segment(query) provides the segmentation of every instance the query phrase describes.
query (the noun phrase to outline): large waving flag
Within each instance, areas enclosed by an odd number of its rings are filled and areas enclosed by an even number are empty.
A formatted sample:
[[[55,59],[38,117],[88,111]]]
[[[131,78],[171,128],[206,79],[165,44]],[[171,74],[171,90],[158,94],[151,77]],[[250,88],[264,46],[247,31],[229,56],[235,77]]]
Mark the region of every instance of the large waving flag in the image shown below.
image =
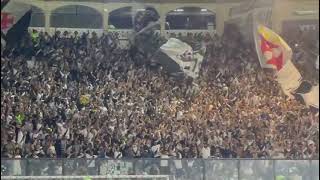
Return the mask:
[[[295,98],[294,94],[295,95],[300,95],[307,106],[312,107],[319,108],[319,85],[313,87],[308,82],[302,81],[302,77],[299,71],[291,61],[292,55],[292,51],[288,44],[277,34],[268,28],[259,24],[256,28],[254,35],[257,53],[259,58],[260,63],[262,68],[271,68],[276,70],[276,78],[282,89],[284,93],[290,98]],[[307,91],[302,91],[308,86],[310,86]]]
[[[256,28],[254,35],[255,39],[256,47],[261,67],[264,68],[272,68],[278,70],[276,71],[280,71],[289,60],[290,62],[292,55],[292,51],[291,49],[285,41],[277,34],[268,28],[262,25],[258,25]]]
[[[31,5],[29,5],[12,0],[1,0],[1,38],[3,42],[3,40],[8,44],[13,44],[19,42],[19,41],[27,30],[29,26],[31,18],[32,11],[31,10]]]
[[[254,34],[256,46],[257,53],[259,58],[260,64],[262,68],[271,68],[276,70],[277,74],[277,80],[282,88],[283,92],[290,98],[294,98],[293,94],[299,87],[301,83],[302,77],[298,70],[291,61],[292,55],[292,50],[286,42],[277,34],[268,28],[262,25],[258,25]]]

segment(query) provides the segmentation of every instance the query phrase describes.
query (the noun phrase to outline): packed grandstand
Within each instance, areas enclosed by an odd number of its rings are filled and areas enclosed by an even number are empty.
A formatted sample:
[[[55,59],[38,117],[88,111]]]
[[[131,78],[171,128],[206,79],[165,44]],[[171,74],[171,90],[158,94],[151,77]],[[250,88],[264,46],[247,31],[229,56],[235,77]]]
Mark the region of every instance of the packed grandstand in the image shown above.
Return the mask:
[[[177,81],[169,76],[158,67],[154,67],[147,64],[137,66],[127,50],[118,48],[116,35],[90,36],[71,32],[57,33],[52,36],[40,32],[38,37],[33,38],[27,33],[20,45],[1,55],[1,98],[2,136],[1,157],[11,157],[42,158],[46,157],[57,158],[107,157],[112,158],[165,157],[188,158],[207,157],[226,158],[283,158],[292,159],[319,157],[319,128],[318,115],[296,100],[288,100],[270,72],[263,71],[259,66],[254,49],[239,43],[235,49],[225,48],[229,41],[223,38],[206,36],[209,46],[207,58],[201,70],[201,77],[194,81],[199,85],[194,87],[188,78]]]
[[[160,47],[168,40],[151,31],[135,38],[135,42],[130,42],[129,48],[123,48],[120,44],[119,33],[104,32],[101,36],[96,33],[80,33],[76,31],[57,31],[53,34],[33,29],[23,34],[21,41],[1,48],[1,158],[5,159],[1,164],[1,175],[20,175],[24,174],[41,175],[35,168],[27,172],[22,173],[24,166],[19,162],[10,162],[10,159],[49,159],[53,160],[66,159],[85,159],[83,175],[98,171],[87,159],[113,160],[150,159],[150,163],[145,163],[143,168],[148,168],[148,174],[169,174],[173,170],[162,164],[164,159],[180,160],[193,159],[196,163],[198,159],[265,159],[310,160],[319,159],[319,107],[311,107],[299,97],[293,98],[287,95],[277,80],[273,71],[261,67],[256,47],[243,39],[231,26],[231,34],[226,30],[222,36],[203,33],[183,35],[179,34],[170,34],[171,38],[180,40],[198,51],[203,58],[197,79],[186,76],[177,78],[173,76],[160,64],[155,63],[154,58]],[[319,85],[319,68],[306,61],[313,57],[300,46],[304,42],[287,40],[293,49],[293,62],[310,86]],[[191,166],[189,178],[181,175],[181,179],[202,179],[196,174],[203,170],[194,162]],[[58,164],[47,164],[47,175],[53,174]],[[182,171],[182,163],[174,161],[176,168]],[[222,180],[227,171],[217,170]],[[274,175],[266,173],[264,179],[274,178]],[[151,159],[162,159],[154,165]],[[30,164],[35,167],[43,165],[39,163]],[[187,172],[176,171],[176,176]],[[138,32],[147,25],[142,25]],[[67,165],[62,166],[68,171]]]

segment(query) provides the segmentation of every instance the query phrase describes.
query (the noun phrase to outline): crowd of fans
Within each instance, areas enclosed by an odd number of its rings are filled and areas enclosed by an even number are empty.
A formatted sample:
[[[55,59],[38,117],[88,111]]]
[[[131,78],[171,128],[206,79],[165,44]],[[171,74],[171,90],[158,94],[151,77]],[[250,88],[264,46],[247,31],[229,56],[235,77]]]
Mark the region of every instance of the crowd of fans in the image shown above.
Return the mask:
[[[151,66],[147,63],[142,64],[133,59],[129,50],[119,48],[117,37],[111,34],[105,34],[100,37],[94,34],[62,33],[58,32],[52,36],[42,32],[37,36],[26,35],[20,45],[4,51],[1,56],[1,157],[12,158],[127,158],[279,158],[297,159],[319,158],[319,125],[318,116],[307,107],[293,99],[289,99],[283,94],[272,73],[260,68],[254,49],[243,44],[236,43],[225,37],[207,35],[201,38],[207,49],[200,77],[193,80],[187,78],[178,81],[172,78],[160,67]]]

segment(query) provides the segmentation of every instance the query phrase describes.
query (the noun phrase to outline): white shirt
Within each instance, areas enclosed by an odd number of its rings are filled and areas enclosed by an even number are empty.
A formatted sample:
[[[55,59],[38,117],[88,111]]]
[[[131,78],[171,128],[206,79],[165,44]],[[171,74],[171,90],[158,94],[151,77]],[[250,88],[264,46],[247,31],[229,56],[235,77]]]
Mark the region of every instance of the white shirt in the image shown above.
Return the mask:
[[[13,119],[11,115],[10,114],[7,118],[7,123],[9,124],[12,120]]]
[[[37,130],[41,130],[40,129],[42,126],[43,125],[39,123],[38,122],[36,126]]]
[[[102,114],[106,114],[108,110],[106,107],[102,106],[100,107],[99,107],[101,111]]]
[[[183,112],[181,111],[180,110],[177,114],[177,120],[179,120],[183,118]]]
[[[80,131],[80,135],[81,134],[85,137],[87,137],[88,133],[87,129],[84,129]]]
[[[56,151],[54,146],[50,146],[48,149],[48,151],[52,153],[52,154],[56,154]]]
[[[114,152],[114,158],[117,159],[121,159],[122,157],[122,153],[118,151]]]
[[[57,123],[58,128],[58,132],[60,136],[64,135],[65,131],[66,133],[66,128],[64,128],[62,123]]]
[[[89,132],[88,135],[88,141],[92,143],[92,140],[94,136],[93,133]]]
[[[24,140],[23,142],[24,136],[21,130],[19,130],[18,135],[17,143],[21,146],[25,145],[24,144]]]
[[[205,148],[204,146],[201,151],[202,158],[205,158],[206,159],[210,157],[211,151],[210,147]]]
[[[154,145],[156,146],[152,146],[151,149],[152,152],[155,153],[158,151],[159,151],[160,147],[160,145]]]

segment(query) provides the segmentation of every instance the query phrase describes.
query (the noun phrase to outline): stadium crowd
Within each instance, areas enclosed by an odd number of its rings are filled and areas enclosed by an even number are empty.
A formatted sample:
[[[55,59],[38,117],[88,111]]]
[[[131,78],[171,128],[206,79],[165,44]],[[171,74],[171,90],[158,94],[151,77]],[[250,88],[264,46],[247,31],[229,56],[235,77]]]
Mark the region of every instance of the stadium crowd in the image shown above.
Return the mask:
[[[297,101],[286,97],[275,80],[273,73],[260,69],[254,49],[242,44],[234,43],[226,37],[206,36],[202,39],[208,46],[200,77],[194,80],[187,78],[178,81],[172,78],[160,67],[154,67],[147,64],[137,64],[128,50],[119,48],[117,37],[108,33],[99,37],[95,34],[62,33],[58,32],[52,36],[42,32],[34,36],[26,35],[21,44],[4,51],[1,56],[1,157],[14,158],[114,158],[220,158],[285,158],[292,159],[319,158],[319,126],[318,115]]]

